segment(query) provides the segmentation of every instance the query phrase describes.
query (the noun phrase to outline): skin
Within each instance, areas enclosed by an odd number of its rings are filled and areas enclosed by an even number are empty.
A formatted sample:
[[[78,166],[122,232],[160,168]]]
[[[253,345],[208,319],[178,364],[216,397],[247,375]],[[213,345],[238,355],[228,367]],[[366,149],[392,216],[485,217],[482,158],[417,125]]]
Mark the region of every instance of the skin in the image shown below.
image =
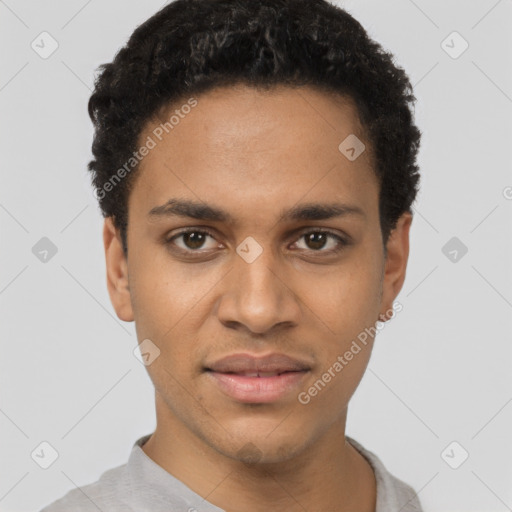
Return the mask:
[[[256,512],[272,510],[309,511],[328,510],[374,512],[376,481],[369,463],[344,439],[348,404],[366,369],[374,340],[370,337],[367,344],[306,406],[298,401],[297,394],[311,387],[361,333],[389,311],[404,282],[409,249],[410,213],[403,214],[387,242],[385,258],[378,211],[379,184],[374,173],[370,142],[365,139],[353,101],[307,87],[296,89],[280,86],[266,93],[243,85],[215,89],[199,96],[197,106],[143,159],[129,200],[128,259],[122,253],[121,238],[110,217],[105,220],[103,231],[109,295],[119,319],[135,323],[139,343],[149,338],[162,352],[146,369],[155,387],[157,428],[142,450],[154,461],[213,504],[225,510]],[[234,352],[261,354],[279,352],[308,361],[312,367],[298,388],[275,403],[244,404],[225,396],[202,369],[208,363]],[[150,218],[148,211],[166,203],[171,197],[205,203],[231,214],[232,221],[207,221],[177,216]],[[345,203],[361,209],[363,214],[349,214],[322,220],[279,220],[283,211],[309,203]],[[366,144],[366,150],[352,163],[337,148],[349,134],[354,134]],[[248,235],[254,238],[264,251],[254,262],[248,264],[235,250]],[[183,236],[166,243],[180,228],[209,228],[215,237],[205,236],[202,244]],[[316,243],[304,235],[321,227],[350,240],[345,246],[329,236]],[[156,118],[147,124],[139,139],[144,142],[161,120]],[[328,250],[340,246],[338,254]]]

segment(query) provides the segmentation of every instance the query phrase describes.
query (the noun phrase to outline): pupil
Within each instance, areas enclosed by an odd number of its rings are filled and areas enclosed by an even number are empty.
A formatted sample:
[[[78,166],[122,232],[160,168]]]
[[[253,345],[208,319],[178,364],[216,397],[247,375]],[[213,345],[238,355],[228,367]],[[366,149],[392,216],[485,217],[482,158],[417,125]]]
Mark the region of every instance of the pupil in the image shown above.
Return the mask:
[[[320,249],[324,247],[326,242],[326,237],[328,236],[324,233],[312,233],[308,235],[307,236],[307,243],[310,248],[316,249]],[[313,245],[310,244],[312,243]]]
[[[192,233],[185,233],[184,236],[184,240],[186,245],[190,248],[199,248],[203,245],[204,241],[204,234],[195,232],[190,232]]]

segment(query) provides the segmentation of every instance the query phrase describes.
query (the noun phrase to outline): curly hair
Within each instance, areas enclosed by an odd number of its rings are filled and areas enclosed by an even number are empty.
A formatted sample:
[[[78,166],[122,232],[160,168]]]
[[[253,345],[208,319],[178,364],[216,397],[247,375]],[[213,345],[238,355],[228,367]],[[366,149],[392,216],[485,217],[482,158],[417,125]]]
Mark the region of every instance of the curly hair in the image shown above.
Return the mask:
[[[135,182],[137,166],[135,161],[132,172],[113,175],[134,157],[139,137],[147,122],[161,109],[180,99],[220,87],[242,83],[257,88],[268,89],[276,85],[309,86],[351,97],[355,101],[361,123],[371,145],[376,175],[380,186],[379,209],[381,232],[385,243],[402,213],[410,212],[418,190],[419,174],[416,162],[421,133],[414,124],[412,108],[416,99],[405,71],[394,63],[393,56],[370,38],[360,23],[344,10],[324,0],[174,0],[138,27],[111,63],[99,65],[94,91],[87,106],[95,131],[92,150],[94,158],[88,166],[103,217],[112,216],[115,226],[120,230],[124,251],[127,256],[128,198]]]

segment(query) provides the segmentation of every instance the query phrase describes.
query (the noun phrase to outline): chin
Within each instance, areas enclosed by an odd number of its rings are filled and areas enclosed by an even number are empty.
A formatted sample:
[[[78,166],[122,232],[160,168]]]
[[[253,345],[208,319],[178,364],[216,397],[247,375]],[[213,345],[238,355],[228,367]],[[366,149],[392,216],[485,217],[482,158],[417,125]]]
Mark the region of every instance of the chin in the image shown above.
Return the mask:
[[[238,461],[250,465],[277,464],[293,459],[301,450],[297,445],[263,446],[260,444],[255,444],[249,441],[234,453],[225,454]]]
[[[241,435],[232,437],[219,445],[215,446],[216,450],[228,457],[246,464],[269,464],[285,462],[292,459],[303,451],[308,444],[303,437],[303,431],[300,437],[294,432],[284,427],[280,436],[269,428],[255,430],[249,427]]]

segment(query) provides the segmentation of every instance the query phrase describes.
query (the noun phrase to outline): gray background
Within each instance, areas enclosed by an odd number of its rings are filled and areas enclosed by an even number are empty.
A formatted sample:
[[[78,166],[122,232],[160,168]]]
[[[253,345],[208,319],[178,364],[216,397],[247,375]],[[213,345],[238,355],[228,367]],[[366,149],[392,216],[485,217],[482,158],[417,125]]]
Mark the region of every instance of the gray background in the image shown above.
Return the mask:
[[[512,0],[458,1],[366,0],[341,2],[409,73],[417,95],[416,120],[423,134],[420,158],[422,184],[411,234],[411,253],[406,282],[399,298],[404,310],[379,334],[369,369],[351,404],[347,433],[380,456],[387,468],[416,488],[426,511],[512,511],[512,384],[511,361],[512,265],[512,180],[510,151],[512,130]],[[133,325],[118,321],[107,296],[101,232],[102,222],[86,171],[93,131],[85,109],[97,65],[110,60],[135,28],[163,5],[161,1],[81,0],[30,2],[0,1],[1,44],[3,51],[0,91],[1,125],[0,250],[0,462],[0,511],[34,511],[71,489],[96,480],[104,470],[126,462],[134,440],[154,429],[153,391],[145,369],[132,353],[137,344]],[[51,444],[60,456],[47,470],[41,468],[30,456],[43,440]],[[30,45],[45,30],[60,44],[48,59],[41,58]],[[43,236],[51,240],[58,252],[43,263],[32,251]],[[464,41],[450,34],[456,30],[470,46],[456,59]],[[453,236],[459,246],[456,262],[451,244],[443,250]],[[470,457],[455,470],[462,459],[466,450]],[[461,258],[461,243],[469,250]]]

